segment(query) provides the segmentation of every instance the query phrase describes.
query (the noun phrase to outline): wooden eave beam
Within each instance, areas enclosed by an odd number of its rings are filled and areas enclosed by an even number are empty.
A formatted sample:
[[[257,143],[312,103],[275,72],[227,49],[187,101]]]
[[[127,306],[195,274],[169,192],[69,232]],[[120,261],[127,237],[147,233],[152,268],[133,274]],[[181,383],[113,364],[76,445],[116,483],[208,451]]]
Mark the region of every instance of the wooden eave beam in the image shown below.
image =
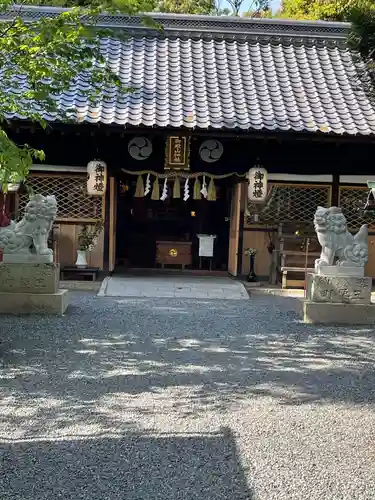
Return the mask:
[[[133,134],[141,134],[150,136],[155,135],[163,135],[178,134],[196,138],[201,137],[211,137],[213,136],[219,140],[224,138],[242,140],[248,139],[265,141],[272,140],[279,142],[283,142],[302,141],[324,143],[351,144],[375,144],[375,136],[353,136],[345,135],[339,136],[320,133],[296,132],[257,131],[227,130],[219,129],[211,130],[189,129],[147,127],[127,127],[116,125],[92,124],[87,123],[71,124],[55,122],[48,124],[49,133],[54,132],[59,132],[63,135],[86,135],[93,136],[100,135],[104,137],[117,136],[123,136]],[[6,126],[15,131],[27,130],[34,134],[38,132],[44,133],[45,129],[34,123],[19,121],[9,121]]]

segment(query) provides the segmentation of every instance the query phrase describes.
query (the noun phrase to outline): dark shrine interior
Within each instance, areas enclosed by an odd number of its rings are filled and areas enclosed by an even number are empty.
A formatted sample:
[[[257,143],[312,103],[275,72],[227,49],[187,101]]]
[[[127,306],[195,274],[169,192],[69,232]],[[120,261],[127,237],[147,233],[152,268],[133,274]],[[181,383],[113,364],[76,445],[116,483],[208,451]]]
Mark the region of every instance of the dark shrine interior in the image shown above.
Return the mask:
[[[192,243],[192,269],[208,268],[208,263],[204,260],[200,261],[198,253],[199,243],[198,234],[212,234],[216,235],[213,260],[211,264],[212,269],[227,270],[228,260],[230,203],[231,203],[232,182],[227,179],[216,181],[217,201],[209,201],[205,199],[195,200],[191,197],[185,202],[182,197],[183,185],[181,187],[181,198],[174,199],[171,194],[172,182],[168,184],[169,196],[165,201],[153,200],[149,197],[135,198],[134,194],[136,178],[132,177],[119,181],[118,186],[116,260],[117,264],[132,268],[156,268],[156,241],[186,241]]]

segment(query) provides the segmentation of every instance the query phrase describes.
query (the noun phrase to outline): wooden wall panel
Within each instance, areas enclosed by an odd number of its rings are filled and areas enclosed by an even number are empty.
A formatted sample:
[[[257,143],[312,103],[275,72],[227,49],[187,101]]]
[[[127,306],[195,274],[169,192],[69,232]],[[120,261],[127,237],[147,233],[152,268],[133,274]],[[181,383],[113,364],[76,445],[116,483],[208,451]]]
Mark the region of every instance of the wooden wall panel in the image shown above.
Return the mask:
[[[255,259],[255,272],[258,277],[269,277],[271,257],[267,249],[268,241],[268,236],[267,232],[261,231],[244,231],[243,236],[243,251],[249,247],[258,249]],[[250,260],[248,256],[243,255],[242,264],[242,274],[248,274],[250,264]]]
[[[268,241],[268,236],[266,232],[256,231],[244,231],[243,236],[243,251],[249,247],[257,249],[257,254],[255,260],[255,272],[257,276],[269,276],[270,262],[271,257],[267,249]],[[369,235],[369,259],[365,269],[365,276],[369,276],[375,279],[375,235]],[[243,255],[242,266],[242,274],[245,275],[249,272],[249,257]]]
[[[61,266],[68,265],[73,265],[76,260],[76,224],[58,224],[59,228],[58,245],[58,251],[60,263]]]
[[[248,182],[246,181],[242,182],[241,183],[241,191],[240,210],[243,212],[245,212],[247,207],[248,201]],[[244,222],[246,221],[246,217],[245,216]]]
[[[60,264],[61,266],[68,265],[74,265],[77,257],[76,253],[77,249],[77,241],[81,226],[73,223],[60,223],[58,232],[58,252]],[[104,237],[104,231],[102,231],[97,244],[93,251],[93,252],[87,254],[87,260],[89,265],[95,267],[103,268]]]
[[[104,243],[104,230],[103,230],[100,235],[97,244],[91,253],[92,254],[88,254],[88,259],[87,259],[90,266],[94,267],[98,267],[103,270]]]

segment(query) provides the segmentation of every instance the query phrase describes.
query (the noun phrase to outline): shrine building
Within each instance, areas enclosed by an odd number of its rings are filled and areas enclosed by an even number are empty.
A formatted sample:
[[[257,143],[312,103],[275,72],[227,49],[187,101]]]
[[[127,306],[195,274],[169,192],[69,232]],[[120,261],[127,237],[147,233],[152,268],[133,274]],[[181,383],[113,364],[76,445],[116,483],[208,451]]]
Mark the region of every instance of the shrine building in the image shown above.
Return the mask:
[[[102,39],[102,48],[109,65],[133,91],[121,99],[114,91],[111,99],[91,105],[73,89],[60,97],[61,109],[76,108],[77,123],[63,124],[51,115],[46,131],[18,116],[12,116],[9,134],[15,140],[46,151],[46,163],[34,165],[27,183],[36,193],[57,195],[59,210],[54,234],[56,258],[62,266],[75,264],[78,234],[82,226],[103,219],[104,229],[96,246],[89,256],[89,264],[100,268],[105,273],[122,273],[129,269],[180,268],[241,276],[248,274],[250,260],[247,249],[256,249],[255,272],[258,278],[297,287],[301,280],[300,270],[306,256],[310,267],[319,250],[312,224],[316,206],[340,205],[346,216],[349,230],[358,230],[362,223],[369,223],[369,260],[366,273],[375,278],[375,218],[363,211],[368,193],[367,180],[375,177],[373,162],[375,155],[375,112],[365,92],[361,90],[356,76],[362,62],[349,51],[347,41],[350,25],[345,23],[155,14],[151,15],[164,30],[144,26],[140,17],[102,14],[98,25],[127,33],[127,40]],[[54,15],[62,10],[49,7],[23,7],[24,17],[34,19]],[[27,201],[27,193],[21,190],[11,196],[12,211],[21,213]],[[250,168],[254,177],[253,201],[248,198],[248,175]],[[87,186],[88,169],[92,184],[90,193]]]

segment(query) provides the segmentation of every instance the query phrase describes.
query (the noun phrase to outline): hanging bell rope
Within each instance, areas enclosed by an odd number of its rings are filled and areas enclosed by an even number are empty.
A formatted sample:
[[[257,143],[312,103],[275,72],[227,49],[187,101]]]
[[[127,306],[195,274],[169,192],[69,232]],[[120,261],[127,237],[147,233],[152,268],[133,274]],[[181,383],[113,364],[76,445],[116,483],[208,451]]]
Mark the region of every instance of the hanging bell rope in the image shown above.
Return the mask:
[[[193,199],[196,200],[200,200],[201,198],[201,184],[199,179],[198,176],[195,180],[193,191]]]
[[[211,177],[208,188],[207,199],[209,201],[216,201],[217,197],[216,193],[216,189],[214,181],[215,180]]]
[[[137,180],[135,193],[133,197],[140,198],[144,197],[144,193],[145,189],[144,188],[144,184],[143,179],[141,175],[139,175]]]
[[[173,198],[178,199],[181,197],[180,179],[180,178],[176,176],[174,180],[173,191]]]
[[[159,182],[158,177],[156,177],[154,182],[151,196],[151,199],[155,201],[160,199],[160,193]]]

